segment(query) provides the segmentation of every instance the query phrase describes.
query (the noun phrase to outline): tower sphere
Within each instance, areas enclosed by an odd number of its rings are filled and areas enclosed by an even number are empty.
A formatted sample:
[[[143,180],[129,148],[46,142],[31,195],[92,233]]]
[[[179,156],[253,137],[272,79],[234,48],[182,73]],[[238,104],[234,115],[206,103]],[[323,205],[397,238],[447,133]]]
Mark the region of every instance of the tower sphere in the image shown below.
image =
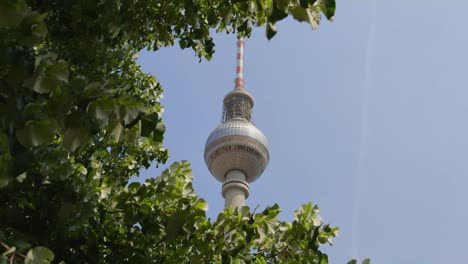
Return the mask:
[[[250,122],[241,118],[233,118],[221,124],[211,133],[206,142],[204,158],[207,165],[210,171],[215,178],[222,182],[226,180],[226,174],[231,170],[239,170],[244,172],[246,176],[246,181],[250,183],[254,181],[262,174],[268,163],[269,159],[268,143],[266,138],[261,131]]]

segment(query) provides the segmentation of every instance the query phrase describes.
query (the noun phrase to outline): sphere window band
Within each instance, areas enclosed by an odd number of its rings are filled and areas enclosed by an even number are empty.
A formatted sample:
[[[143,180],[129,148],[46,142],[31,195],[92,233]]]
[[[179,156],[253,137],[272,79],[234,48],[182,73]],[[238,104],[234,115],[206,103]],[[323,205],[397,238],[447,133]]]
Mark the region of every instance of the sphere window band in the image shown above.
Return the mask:
[[[262,152],[263,152],[263,155],[262,154],[254,150],[259,156],[258,155],[259,158],[264,155],[267,159],[269,159],[269,155],[268,151],[263,144],[263,142],[258,141],[254,139],[238,136],[226,136],[226,137],[218,139],[206,146],[205,149],[208,150],[214,149],[216,145],[219,146],[225,145],[227,143],[231,145],[228,145],[228,149],[231,150],[231,147],[234,146],[233,143],[236,143],[240,145],[246,145],[244,144],[252,145],[258,147],[260,147]],[[236,150],[242,150],[241,148],[237,147]],[[210,158],[212,158],[212,154],[211,153]],[[261,142],[261,145],[257,144]],[[207,152],[205,152],[206,156]]]
[[[263,155],[259,152],[257,151],[253,148],[248,146],[242,145],[231,145],[227,146],[224,146],[216,150],[210,155],[210,159],[214,159],[215,157],[224,153],[231,150],[232,147],[235,150],[241,150],[246,151],[252,154],[258,159],[263,159]]]
[[[268,144],[267,140],[263,134],[250,122],[245,121],[241,119],[235,119],[228,122],[223,123],[214,130],[210,135],[207,140],[205,147],[205,153],[216,145],[225,142],[230,142],[234,139],[230,138],[234,136],[236,141],[251,143],[255,145],[259,143],[263,151],[268,155]]]

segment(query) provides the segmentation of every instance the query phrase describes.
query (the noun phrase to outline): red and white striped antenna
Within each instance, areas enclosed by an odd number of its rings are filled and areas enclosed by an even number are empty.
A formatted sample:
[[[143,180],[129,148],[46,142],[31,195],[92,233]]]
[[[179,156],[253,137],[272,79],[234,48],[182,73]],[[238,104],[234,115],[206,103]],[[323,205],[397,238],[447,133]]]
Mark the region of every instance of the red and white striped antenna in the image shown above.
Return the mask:
[[[243,67],[243,57],[244,43],[243,38],[239,38],[237,42],[237,63],[236,74],[235,85],[235,89],[244,89]]]

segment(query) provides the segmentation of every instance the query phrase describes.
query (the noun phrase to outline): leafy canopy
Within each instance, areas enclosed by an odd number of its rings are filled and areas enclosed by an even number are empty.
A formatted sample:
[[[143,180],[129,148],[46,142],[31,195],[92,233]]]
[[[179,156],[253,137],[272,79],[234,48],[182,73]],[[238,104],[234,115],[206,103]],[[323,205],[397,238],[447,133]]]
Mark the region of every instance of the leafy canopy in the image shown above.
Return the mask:
[[[210,30],[248,37],[253,26],[265,26],[267,38],[272,38],[277,32],[276,23],[289,15],[316,28],[322,14],[332,20],[335,9],[335,0],[196,0],[162,1],[86,0],[66,1],[0,0],[0,263],[162,263],[328,263],[327,256],[319,250],[319,245],[330,244],[339,229],[323,224],[318,214],[318,207],[309,203],[297,210],[293,223],[278,221],[279,208],[276,204],[258,213],[247,208],[224,210],[214,222],[206,217],[207,204],[193,192],[188,162],[175,163],[159,177],[147,180],[144,184],[127,182],[143,168],[148,168],[151,163],[165,163],[169,153],[162,144],[165,128],[161,118],[164,109],[160,103],[162,88],[154,76],[143,73],[136,61],[136,53],[143,49],[157,49],[177,43],[182,48],[192,48],[198,57],[210,59],[214,52],[214,45]]]

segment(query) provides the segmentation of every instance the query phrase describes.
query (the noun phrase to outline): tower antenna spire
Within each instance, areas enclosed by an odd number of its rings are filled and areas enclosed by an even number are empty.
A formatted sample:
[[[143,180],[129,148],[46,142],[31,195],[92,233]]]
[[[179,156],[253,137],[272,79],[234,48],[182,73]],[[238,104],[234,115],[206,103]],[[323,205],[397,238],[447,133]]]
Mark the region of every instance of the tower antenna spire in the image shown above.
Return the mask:
[[[236,74],[235,85],[235,89],[244,89],[244,80],[243,73],[244,47],[244,42],[243,38],[239,38],[237,42],[237,61]]]

